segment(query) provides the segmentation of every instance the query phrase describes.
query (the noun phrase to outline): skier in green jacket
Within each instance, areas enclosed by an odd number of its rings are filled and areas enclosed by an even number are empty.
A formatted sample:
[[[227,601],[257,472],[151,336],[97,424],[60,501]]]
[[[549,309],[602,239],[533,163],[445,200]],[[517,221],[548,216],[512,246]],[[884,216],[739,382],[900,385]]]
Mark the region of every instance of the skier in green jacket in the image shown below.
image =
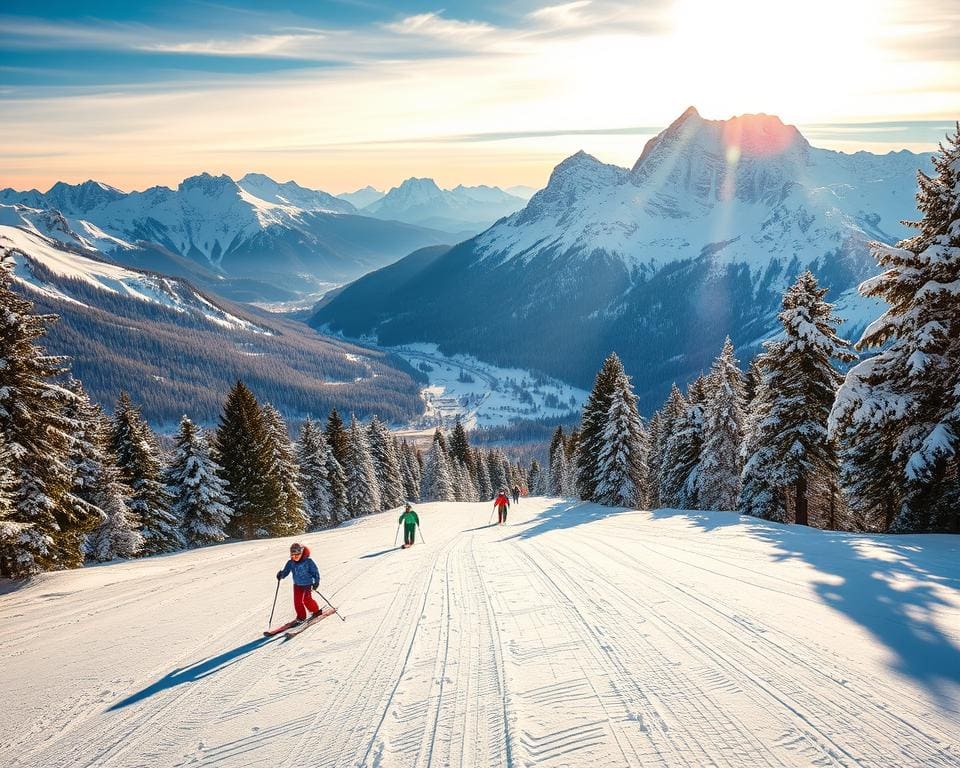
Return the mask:
[[[404,543],[403,548],[408,548],[414,544],[415,532],[416,528],[419,524],[419,519],[416,512],[412,508],[409,502],[405,506],[405,510],[401,515],[397,523],[404,523]]]

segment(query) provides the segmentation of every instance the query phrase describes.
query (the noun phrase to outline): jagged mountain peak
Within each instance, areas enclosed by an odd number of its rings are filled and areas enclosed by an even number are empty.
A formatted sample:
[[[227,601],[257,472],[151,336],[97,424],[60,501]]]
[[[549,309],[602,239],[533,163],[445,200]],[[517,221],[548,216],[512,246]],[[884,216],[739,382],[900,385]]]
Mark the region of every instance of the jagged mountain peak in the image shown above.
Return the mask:
[[[48,207],[55,208],[65,213],[84,213],[111,202],[124,197],[125,193],[114,187],[91,179],[78,184],[71,184],[61,181],[56,182],[43,196]]]
[[[186,178],[178,184],[178,191],[182,193],[189,192],[198,192],[207,196],[219,196],[225,193],[239,195],[239,185],[230,176],[223,174],[215,176],[203,171],[202,173]]]

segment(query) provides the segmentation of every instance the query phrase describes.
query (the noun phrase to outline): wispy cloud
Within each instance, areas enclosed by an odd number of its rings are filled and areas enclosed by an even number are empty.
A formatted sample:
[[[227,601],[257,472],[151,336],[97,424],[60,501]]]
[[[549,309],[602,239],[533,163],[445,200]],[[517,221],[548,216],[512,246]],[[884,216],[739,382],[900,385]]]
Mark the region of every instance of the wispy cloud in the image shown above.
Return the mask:
[[[386,29],[401,35],[412,35],[440,39],[446,41],[468,41],[491,34],[497,31],[496,27],[488,23],[477,21],[467,21],[445,18],[438,12],[428,12],[407,17],[397,22],[386,23],[382,26]]]

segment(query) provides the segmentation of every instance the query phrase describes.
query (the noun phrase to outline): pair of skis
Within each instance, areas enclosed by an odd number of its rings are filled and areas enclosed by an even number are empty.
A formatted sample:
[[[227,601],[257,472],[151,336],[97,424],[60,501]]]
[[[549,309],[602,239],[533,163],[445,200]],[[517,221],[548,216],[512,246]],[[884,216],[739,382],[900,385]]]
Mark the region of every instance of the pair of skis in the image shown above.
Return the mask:
[[[318,616],[306,620],[302,622],[292,621],[275,628],[264,631],[263,635],[266,637],[272,637],[283,633],[286,639],[294,637],[301,633],[311,626],[336,613],[336,609],[329,607],[325,607]]]

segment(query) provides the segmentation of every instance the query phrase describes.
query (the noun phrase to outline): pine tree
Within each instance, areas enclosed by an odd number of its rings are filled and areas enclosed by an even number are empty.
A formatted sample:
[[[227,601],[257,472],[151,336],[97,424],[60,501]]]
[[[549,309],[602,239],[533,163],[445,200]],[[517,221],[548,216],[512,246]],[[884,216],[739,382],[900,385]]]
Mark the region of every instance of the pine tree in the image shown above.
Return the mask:
[[[166,472],[167,491],[172,500],[171,511],[176,518],[182,521],[182,527],[185,538],[191,546],[200,546],[223,541],[227,536],[225,531],[231,516],[229,501],[219,474],[219,468],[211,457],[207,440],[202,431],[187,417],[183,415],[175,441],[175,447],[173,459]]]
[[[405,499],[411,502],[416,502],[420,500],[420,477],[419,466],[412,448],[405,439],[401,444],[400,448],[401,466],[401,472],[403,480]]]
[[[597,500],[596,482],[599,472],[599,457],[603,446],[611,399],[616,379],[623,371],[623,366],[616,353],[611,353],[606,359],[596,377],[594,386],[583,410],[580,435],[575,456],[576,460],[574,470],[576,487],[581,499],[591,501]]]
[[[227,396],[221,416],[215,442],[215,456],[233,514],[228,525],[227,533],[234,538],[260,538],[274,535],[275,517],[282,504],[282,491],[272,470],[272,454],[263,412],[254,394],[239,380]]]
[[[658,494],[660,505],[664,507],[676,507],[679,489],[674,486],[676,479],[671,470],[669,451],[671,441],[677,433],[679,425],[687,409],[687,403],[678,386],[674,383],[671,388],[671,392],[661,412],[660,441],[652,447],[652,451],[656,453],[659,466],[658,475]]]
[[[607,418],[597,462],[597,475],[594,481],[595,499],[598,503],[610,506],[634,507],[643,505],[646,499],[645,476],[646,472],[645,455],[646,434],[636,406],[636,400],[629,378],[621,368],[613,382]]]
[[[960,531],[960,344],[960,123],[932,159],[936,176],[918,172],[917,206],[923,217],[912,224],[919,234],[892,247],[876,242],[872,252],[884,272],[859,286],[862,294],[883,299],[890,305],[886,312],[866,329],[856,348],[878,350],[877,354],[852,368],[837,396],[831,419],[833,430],[842,443],[842,478],[852,508],[864,516],[877,518],[893,532],[930,531]]]
[[[399,459],[396,453],[392,437],[378,417],[374,416],[368,428],[368,436],[375,473],[378,480],[382,506],[386,509],[392,509],[401,506],[406,495],[400,470]]]
[[[459,460],[464,463],[470,473],[471,477],[475,477],[477,471],[473,461],[473,455],[470,447],[467,433],[459,418],[457,418],[449,440],[448,454],[450,458]]]
[[[16,498],[15,494],[17,486],[13,463],[13,456],[6,444],[2,430],[0,432],[0,556],[6,547],[12,552],[19,546],[21,537],[30,526],[26,523],[16,522]]]
[[[161,481],[161,462],[158,445],[152,432],[142,417],[140,409],[134,405],[126,392],[121,392],[115,408],[111,441],[111,449],[116,458],[123,482],[131,488],[130,511],[139,524],[144,541],[141,554],[148,555],[177,551],[185,545],[180,529],[180,521],[170,512],[170,500]]]
[[[540,464],[536,459],[532,459],[530,467],[527,474],[526,485],[531,496],[541,496],[546,494],[546,478]]]
[[[344,467],[346,483],[347,507],[352,517],[378,512],[383,509],[379,488],[367,439],[367,432],[357,421],[356,416],[352,414],[348,438],[347,451]]]
[[[485,501],[494,498],[494,490],[491,482],[488,465],[479,449],[475,449],[474,459],[474,463],[477,469],[477,482],[480,500]]]
[[[656,411],[649,420],[647,438],[648,448],[645,478],[645,485],[647,492],[647,504],[650,509],[661,508],[659,479],[661,470],[661,452],[663,447],[662,422],[662,412]]]
[[[348,452],[349,437],[345,426],[336,409],[333,409],[328,416],[326,428],[326,439],[335,459],[343,466],[344,466]]]
[[[275,522],[270,535],[283,536],[295,535],[305,531],[309,521],[304,510],[303,497],[300,488],[300,470],[296,458],[295,449],[290,439],[287,425],[279,412],[274,406],[267,404],[263,410],[264,419],[267,431],[272,473],[280,490],[280,502],[276,510]]]
[[[562,446],[551,452],[551,460],[549,476],[549,492],[550,496],[563,497],[570,495],[574,485],[569,462],[565,451]]]
[[[318,429],[312,420],[308,418],[302,424],[296,450],[300,473],[300,486],[303,496],[304,510],[308,519],[308,525],[312,530],[328,526],[334,522],[333,511],[333,503],[330,487],[327,464],[327,453],[329,449],[322,431]]]
[[[832,313],[832,306],[823,300],[827,289],[821,289],[811,272],[804,272],[785,293],[779,318],[784,328],[784,337],[764,343],[765,350],[756,360],[761,377],[751,408],[741,490],[738,506],[740,512],[776,521],[808,524],[808,488],[818,481],[835,488],[837,482],[837,460],[835,443],[827,434],[828,417],[840,377],[832,361],[848,362],[853,359],[848,344],[835,333],[839,321]]]
[[[716,510],[736,510],[741,484],[742,454],[744,435],[744,383],[731,340],[727,336],[721,353],[715,361],[706,383],[706,396],[703,419],[703,443],[696,475],[697,489],[696,494],[701,508]]]
[[[71,494],[72,479],[67,458],[75,425],[64,415],[64,408],[72,399],[71,393],[55,381],[65,372],[63,358],[46,355],[38,343],[57,316],[35,314],[32,303],[13,292],[12,259],[0,253],[0,432],[13,459],[13,509],[2,528],[6,533],[0,540],[0,576],[20,577],[43,570],[71,567],[81,561],[80,536],[98,523],[99,515],[77,515],[78,506]]]
[[[421,495],[424,500],[431,501],[455,501],[455,490],[453,484],[453,480],[441,433],[439,429],[435,432],[432,446],[426,460],[421,487]]]
[[[144,544],[144,539],[139,530],[139,521],[130,511],[127,501],[128,488],[121,482],[119,469],[109,463],[104,463],[99,467],[94,479],[96,491],[96,506],[102,511],[104,518],[101,524],[88,536],[85,546],[85,551],[91,559],[100,562],[134,557],[140,554]]]
[[[660,493],[662,503],[668,507],[687,509],[700,509],[697,494],[697,473],[703,441],[703,406],[705,401],[706,383],[702,376],[691,383],[684,401],[683,408],[672,423],[673,430],[668,438],[662,460],[662,471]]]

